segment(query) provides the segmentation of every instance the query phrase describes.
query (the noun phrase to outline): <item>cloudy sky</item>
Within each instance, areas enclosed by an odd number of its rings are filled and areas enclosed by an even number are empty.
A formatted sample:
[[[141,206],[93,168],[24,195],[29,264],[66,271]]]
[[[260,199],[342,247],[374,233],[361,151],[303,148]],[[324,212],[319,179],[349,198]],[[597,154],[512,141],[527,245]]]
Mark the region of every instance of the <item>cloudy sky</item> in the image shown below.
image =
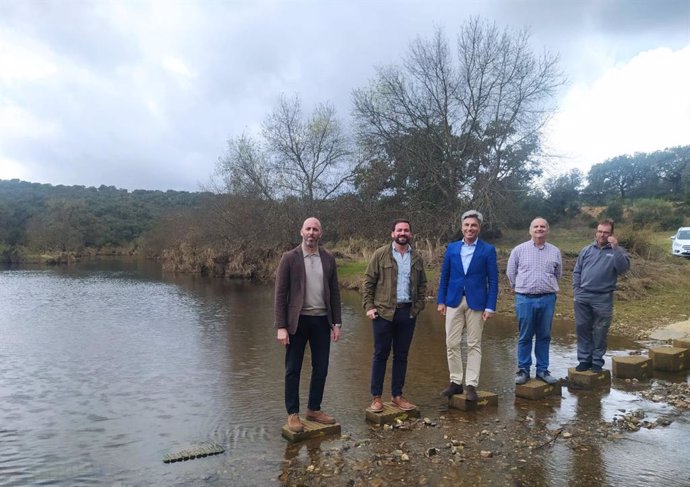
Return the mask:
[[[55,184],[194,191],[207,184],[229,137],[256,131],[282,93],[300,95],[306,108],[324,100],[332,103],[345,121],[350,115],[352,89],[364,87],[374,76],[376,66],[399,63],[416,36],[427,37],[439,27],[451,38],[469,17],[478,16],[514,30],[529,29],[535,52],[558,52],[568,82],[557,98],[559,108],[546,130],[547,150],[552,156],[547,173],[554,174],[577,167],[586,172],[591,165],[617,155],[690,144],[690,0],[485,0],[172,0],[150,1],[106,0],[0,0],[0,178]]]

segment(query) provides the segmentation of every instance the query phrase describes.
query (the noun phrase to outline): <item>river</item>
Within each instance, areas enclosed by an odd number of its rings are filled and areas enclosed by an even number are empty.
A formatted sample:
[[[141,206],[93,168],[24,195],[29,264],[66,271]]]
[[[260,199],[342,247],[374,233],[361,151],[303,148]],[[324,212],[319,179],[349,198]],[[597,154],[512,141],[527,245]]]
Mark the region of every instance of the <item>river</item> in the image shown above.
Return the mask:
[[[164,275],[155,263],[124,259],[101,259],[64,267],[0,268],[0,485],[278,485],[287,460],[309,463],[317,451],[329,452],[341,439],[325,440],[307,449],[289,445],[279,434],[286,418],[283,401],[283,349],[276,343],[272,322],[272,287],[243,281]],[[422,415],[457,426],[459,436],[466,424],[481,426],[487,422],[518,423],[528,415],[553,429],[574,424],[611,420],[621,410],[644,409],[648,416],[674,415],[670,426],[624,434],[619,441],[604,440],[584,455],[559,440],[526,471],[532,481],[520,485],[690,485],[686,443],[690,435],[690,418],[665,405],[645,401],[624,384],[614,381],[612,390],[596,394],[568,392],[555,403],[514,399],[513,376],[515,370],[516,326],[512,317],[494,319],[485,326],[480,389],[499,393],[499,408],[475,413],[450,411],[438,393],[447,383],[443,323],[430,304],[418,321],[411,355],[405,395],[420,407]],[[343,340],[333,346],[323,409],[337,417],[346,435],[375,441],[380,435],[364,421],[364,408],[368,406],[372,336],[356,293],[344,292]],[[557,377],[567,377],[567,368],[575,365],[574,332],[570,323],[556,322],[551,351],[552,373]],[[166,454],[209,442],[223,446],[224,454],[166,465],[162,460]],[[611,336],[610,353],[625,353],[641,345]],[[305,359],[301,398],[305,404],[309,357]],[[494,479],[494,485],[511,475],[507,470]],[[681,382],[688,378],[682,374],[670,378]],[[464,469],[488,468],[465,463]]]

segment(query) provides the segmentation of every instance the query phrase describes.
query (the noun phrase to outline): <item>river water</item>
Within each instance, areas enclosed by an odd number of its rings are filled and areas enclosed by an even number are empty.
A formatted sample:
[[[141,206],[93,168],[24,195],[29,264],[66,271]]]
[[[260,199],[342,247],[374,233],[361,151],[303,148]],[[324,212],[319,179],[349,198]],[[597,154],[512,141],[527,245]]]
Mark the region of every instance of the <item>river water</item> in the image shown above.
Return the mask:
[[[87,261],[67,268],[0,268],[0,485],[277,485],[287,460],[308,460],[320,451],[328,451],[338,439],[322,441],[306,450],[290,445],[279,435],[286,418],[283,401],[283,350],[275,341],[272,326],[272,286],[209,278],[163,275],[156,264],[123,259]],[[687,441],[690,436],[690,418],[664,405],[646,401],[615,380],[610,391],[595,394],[568,392],[556,402],[514,400],[512,379],[515,370],[516,326],[511,316],[492,320],[485,328],[480,389],[499,393],[499,408],[476,413],[451,411],[437,393],[447,384],[443,323],[430,305],[418,321],[410,358],[406,396],[420,407],[422,415],[459,426],[490,421],[517,422],[528,416],[552,427],[611,420],[620,410],[645,409],[648,415],[674,415],[671,426],[627,434],[619,441],[604,441],[583,453],[558,442],[528,470],[531,481],[520,485],[690,485],[690,469],[687,464]],[[363,418],[370,399],[368,392],[372,342],[369,322],[364,317],[357,293],[344,292],[344,338],[333,346],[323,409],[337,417],[347,435],[362,439],[379,437]],[[556,322],[551,350],[552,374],[567,377],[567,368],[576,365],[572,324]],[[165,465],[163,455],[212,441],[226,449],[222,455]],[[611,336],[610,353],[625,353],[640,346]],[[306,403],[308,356],[302,382],[302,402]],[[687,375],[674,376],[670,380],[687,381]]]

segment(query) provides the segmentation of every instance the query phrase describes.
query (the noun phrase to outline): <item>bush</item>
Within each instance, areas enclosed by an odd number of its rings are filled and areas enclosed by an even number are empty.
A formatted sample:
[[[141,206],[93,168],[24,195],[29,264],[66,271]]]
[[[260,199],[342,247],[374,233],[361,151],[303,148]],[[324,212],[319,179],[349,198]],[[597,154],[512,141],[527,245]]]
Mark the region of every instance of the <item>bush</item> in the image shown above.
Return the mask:
[[[615,222],[622,222],[624,217],[624,208],[622,203],[618,200],[617,200],[610,203],[599,215],[599,219],[607,218],[611,219]]]
[[[632,217],[633,229],[638,229],[647,228],[659,230],[667,230],[674,229],[682,225],[683,219],[682,215],[675,213],[672,203],[668,201],[655,199],[642,199],[637,201],[632,209],[633,214]]]
[[[658,246],[654,244],[654,237],[656,232],[650,228],[637,229],[628,227],[624,227],[616,230],[616,235],[620,245],[624,248],[631,254],[635,254],[645,259],[655,259],[662,258],[665,254],[663,250]]]

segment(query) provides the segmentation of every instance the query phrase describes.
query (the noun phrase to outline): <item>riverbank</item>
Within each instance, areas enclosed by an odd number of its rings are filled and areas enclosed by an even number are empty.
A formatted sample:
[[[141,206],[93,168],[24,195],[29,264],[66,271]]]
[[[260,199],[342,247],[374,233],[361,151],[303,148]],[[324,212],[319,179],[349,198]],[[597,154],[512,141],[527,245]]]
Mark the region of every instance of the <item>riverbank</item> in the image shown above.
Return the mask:
[[[77,251],[62,251],[38,252],[25,248],[9,247],[0,250],[0,264],[21,265],[21,264],[42,265],[68,265],[78,262],[83,259],[91,258],[101,256],[115,257],[120,256],[130,256],[137,255],[138,251],[135,247],[130,248],[116,247],[87,248]]]

